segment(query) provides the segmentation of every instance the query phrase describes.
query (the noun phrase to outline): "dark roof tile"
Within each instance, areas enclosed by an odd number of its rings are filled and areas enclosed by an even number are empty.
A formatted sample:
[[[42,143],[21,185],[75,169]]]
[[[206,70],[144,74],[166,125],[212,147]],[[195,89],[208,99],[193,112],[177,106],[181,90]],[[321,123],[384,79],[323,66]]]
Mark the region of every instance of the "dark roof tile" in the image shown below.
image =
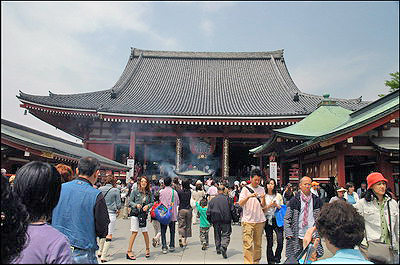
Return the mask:
[[[23,101],[50,106],[77,109],[92,109],[98,112],[151,115],[194,116],[251,117],[278,116],[290,116],[310,114],[324,97],[303,93],[299,90],[291,78],[283,58],[283,50],[268,52],[238,52],[234,53],[153,51],[133,49],[129,60],[120,78],[111,89],[93,92],[77,94],[42,96],[29,95],[21,92],[18,98]],[[358,100],[334,99],[342,107],[355,111],[369,103]],[[299,101],[294,103],[293,98],[297,92],[299,96]],[[116,98],[110,97],[113,91]]]

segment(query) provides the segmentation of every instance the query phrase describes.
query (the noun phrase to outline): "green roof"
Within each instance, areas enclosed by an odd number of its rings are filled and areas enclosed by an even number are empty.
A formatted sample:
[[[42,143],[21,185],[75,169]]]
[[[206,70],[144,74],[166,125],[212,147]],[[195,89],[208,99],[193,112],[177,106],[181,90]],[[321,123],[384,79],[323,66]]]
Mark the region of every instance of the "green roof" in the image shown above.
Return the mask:
[[[285,128],[273,130],[276,136],[280,136],[288,138],[307,140],[306,142],[285,150],[285,153],[293,153],[298,152],[309,146],[352,131],[378,120],[390,114],[399,109],[399,89],[381,98],[358,110],[353,112],[336,105],[331,101],[325,99],[317,109],[299,122]],[[273,137],[264,144],[250,150],[250,153],[260,153],[271,147],[275,142],[275,137]]]
[[[274,143],[276,138],[276,137],[274,134],[267,142],[262,145],[249,150],[249,153],[253,153],[255,154],[260,152],[264,150]]]
[[[281,129],[277,129],[273,130],[278,133],[276,134],[288,138],[299,138],[306,139],[311,138],[322,135],[337,127],[347,120],[352,111],[336,105],[329,106],[321,105],[317,109],[302,120],[295,124]]]
[[[300,151],[306,147],[329,139],[352,131],[374,122],[394,112],[399,109],[399,90],[394,92],[383,97],[363,108],[350,114],[348,118],[342,124],[319,136],[315,137],[310,140],[292,148],[285,150],[288,153],[292,153]]]

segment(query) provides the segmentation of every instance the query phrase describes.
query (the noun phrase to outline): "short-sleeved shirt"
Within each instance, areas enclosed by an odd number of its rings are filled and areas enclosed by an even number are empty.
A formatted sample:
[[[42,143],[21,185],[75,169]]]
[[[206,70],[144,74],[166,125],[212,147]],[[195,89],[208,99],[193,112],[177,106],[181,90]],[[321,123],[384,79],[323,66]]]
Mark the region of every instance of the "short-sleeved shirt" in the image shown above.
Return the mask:
[[[253,223],[261,223],[266,221],[265,215],[262,209],[261,204],[257,198],[256,197],[252,197],[248,199],[248,200],[243,206],[242,218],[242,222]],[[245,187],[243,187],[239,197],[239,201],[249,196],[252,193]],[[247,185],[253,190],[260,195],[266,194],[265,193],[264,187],[258,186],[254,189],[251,185]]]
[[[216,196],[218,194],[218,190],[217,187],[216,187],[213,185],[208,189],[207,194],[209,194],[211,196]]]
[[[354,199],[354,194],[347,194],[348,198],[347,200],[349,202],[347,203],[354,204],[356,203],[355,197]]]
[[[21,252],[21,256],[12,262],[16,264],[72,264],[72,253],[69,241],[67,237],[49,224],[45,223],[46,224],[29,224],[27,232],[28,236],[27,247]]]

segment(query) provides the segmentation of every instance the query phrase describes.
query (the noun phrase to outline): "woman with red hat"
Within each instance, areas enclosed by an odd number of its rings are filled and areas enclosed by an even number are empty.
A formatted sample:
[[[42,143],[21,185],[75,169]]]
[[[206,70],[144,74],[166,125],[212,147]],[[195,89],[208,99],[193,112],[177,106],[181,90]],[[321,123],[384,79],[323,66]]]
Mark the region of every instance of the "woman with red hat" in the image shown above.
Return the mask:
[[[361,199],[354,205],[357,210],[365,219],[366,237],[362,245],[367,246],[366,240],[369,241],[378,240],[389,245],[392,245],[395,250],[399,251],[399,210],[397,202],[393,199],[387,189],[387,180],[380,172],[373,172],[367,176],[367,190],[363,199]],[[388,217],[390,212],[390,218]]]

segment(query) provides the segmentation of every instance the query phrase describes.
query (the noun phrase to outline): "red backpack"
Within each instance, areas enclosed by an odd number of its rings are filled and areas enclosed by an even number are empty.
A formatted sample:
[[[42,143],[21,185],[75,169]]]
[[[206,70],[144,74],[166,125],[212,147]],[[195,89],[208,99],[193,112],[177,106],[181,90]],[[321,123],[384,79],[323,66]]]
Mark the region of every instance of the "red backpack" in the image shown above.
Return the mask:
[[[159,203],[154,203],[154,205],[152,207],[150,211],[151,218],[156,219],[155,209],[160,205],[161,205],[161,202],[157,202]]]

